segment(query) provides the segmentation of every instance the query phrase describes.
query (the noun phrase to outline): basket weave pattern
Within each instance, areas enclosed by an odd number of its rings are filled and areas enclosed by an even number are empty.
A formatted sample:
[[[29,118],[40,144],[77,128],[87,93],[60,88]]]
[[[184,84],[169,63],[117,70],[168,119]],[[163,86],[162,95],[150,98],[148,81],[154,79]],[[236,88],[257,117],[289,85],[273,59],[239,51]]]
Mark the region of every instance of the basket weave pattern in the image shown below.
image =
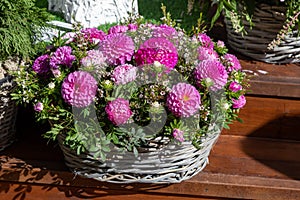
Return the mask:
[[[282,39],[281,43],[272,50],[268,50],[268,46],[276,37],[278,33],[282,28],[285,20],[285,12],[286,8],[277,6],[262,5],[256,8],[252,19],[254,26],[251,30],[248,21],[243,21],[247,34],[243,36],[241,34],[234,31],[231,21],[225,19],[226,28],[227,32],[228,43],[231,48],[235,51],[254,59],[269,63],[293,63],[300,62],[300,38],[298,35],[298,30],[295,30],[287,35]]]
[[[14,101],[12,100],[11,99],[10,95],[14,88],[15,88],[15,84],[12,81],[10,77],[7,77],[0,80],[0,150],[2,150],[9,146],[14,140],[15,138],[16,126],[15,128],[16,117],[17,107]]]
[[[78,155],[67,146],[63,144],[64,137],[61,133],[58,137],[58,140],[65,157],[66,164],[74,174],[89,178],[92,178],[101,181],[120,183],[132,183],[136,182],[143,183],[177,183],[190,178],[200,172],[208,164],[208,157],[211,149],[218,138],[220,131],[211,131],[204,140],[200,149],[196,149],[190,142],[184,142],[179,145],[171,143],[159,149],[145,153],[141,153],[136,157],[131,152],[122,153],[115,147],[112,146],[105,162],[100,160],[96,160],[90,152]]]

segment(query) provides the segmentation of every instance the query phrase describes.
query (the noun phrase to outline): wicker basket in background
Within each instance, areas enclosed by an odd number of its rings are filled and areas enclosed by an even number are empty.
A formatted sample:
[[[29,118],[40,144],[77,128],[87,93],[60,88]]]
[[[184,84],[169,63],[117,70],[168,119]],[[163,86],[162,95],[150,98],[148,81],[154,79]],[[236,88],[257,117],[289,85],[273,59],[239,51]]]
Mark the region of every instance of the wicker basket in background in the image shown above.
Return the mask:
[[[107,155],[107,159],[103,162],[94,158],[93,153],[89,152],[78,155],[78,154],[67,146],[63,144],[64,138],[63,134],[58,135],[58,142],[64,154],[66,164],[74,174],[89,178],[92,178],[101,181],[117,183],[177,183],[189,179],[204,169],[208,162],[208,157],[213,146],[217,140],[220,133],[220,129],[215,128],[209,132],[206,137],[204,137],[199,149],[197,149],[189,142],[184,142],[180,145],[171,143],[159,148],[152,148],[147,152],[139,153],[137,157],[131,152],[122,153],[114,146],[111,147],[111,151]]]
[[[229,46],[235,51],[251,58],[257,60],[269,63],[293,63],[300,62],[300,38],[298,35],[298,30],[295,30],[287,35],[285,37],[281,42],[280,45],[276,46],[273,50],[268,50],[268,46],[276,37],[278,33],[282,28],[285,20],[285,7],[273,6],[263,4],[255,9],[252,21],[254,22],[254,26],[251,30],[248,22],[244,21],[245,27],[247,34],[243,36],[241,34],[234,31],[231,21],[225,19],[226,28],[227,32],[227,37]]]
[[[6,77],[0,80],[0,150],[2,150],[9,146],[9,145],[15,141],[16,125],[15,127],[17,112],[17,107],[15,103],[11,98],[11,93],[15,87],[15,85],[11,77]]]

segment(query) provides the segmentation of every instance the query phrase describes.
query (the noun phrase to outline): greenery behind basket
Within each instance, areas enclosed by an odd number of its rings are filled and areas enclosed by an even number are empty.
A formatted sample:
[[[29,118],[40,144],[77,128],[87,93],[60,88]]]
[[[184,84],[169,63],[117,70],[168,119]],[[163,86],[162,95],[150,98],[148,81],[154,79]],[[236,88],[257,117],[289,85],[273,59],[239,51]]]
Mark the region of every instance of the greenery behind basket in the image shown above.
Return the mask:
[[[35,53],[34,41],[36,36],[41,33],[41,29],[47,26],[46,22],[49,18],[49,16],[45,9],[40,8],[35,5],[35,0],[0,0],[0,61],[6,59],[10,56],[26,57],[30,55]]]

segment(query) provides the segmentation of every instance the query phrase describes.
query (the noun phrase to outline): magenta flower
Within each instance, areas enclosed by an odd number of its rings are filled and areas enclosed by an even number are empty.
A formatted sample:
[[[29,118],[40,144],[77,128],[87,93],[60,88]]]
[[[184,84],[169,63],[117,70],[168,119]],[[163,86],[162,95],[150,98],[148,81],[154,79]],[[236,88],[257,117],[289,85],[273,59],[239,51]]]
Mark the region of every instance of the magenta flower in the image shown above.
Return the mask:
[[[244,107],[244,106],[246,103],[246,99],[244,95],[242,95],[237,99],[232,99],[233,104],[233,108],[238,109]]]
[[[231,82],[229,86],[229,90],[233,91],[231,92],[236,92],[241,90],[242,88],[242,86],[238,83],[234,81],[232,82]]]
[[[77,58],[73,55],[72,54],[72,48],[68,46],[61,46],[63,47],[59,47],[53,54],[50,59],[50,67],[53,69],[58,69],[59,65],[67,65],[65,66],[70,67],[72,66],[72,62]]]
[[[108,119],[114,124],[118,126],[119,125],[125,124],[131,116],[132,115],[132,111],[130,109],[129,105],[129,101],[122,98],[118,98],[114,100],[109,102],[106,106],[105,109],[107,116],[108,114]]]
[[[177,54],[177,52],[176,48],[173,43],[168,40],[168,39],[161,37],[159,38],[151,38],[145,41],[140,47],[140,49],[145,49],[149,48],[156,49],[160,49],[164,50],[168,52],[175,53]]]
[[[212,49],[214,48],[214,44],[210,37],[204,33],[201,33],[197,35],[197,38],[200,42],[202,46],[207,48]]]
[[[156,61],[166,66],[169,69],[167,71],[174,69],[175,65],[176,65],[178,60],[178,56],[176,48],[171,42],[164,38],[152,38],[147,40],[140,46],[140,49],[136,52],[135,57],[136,62],[138,66],[140,66],[146,64],[153,64],[155,60]]]
[[[116,85],[125,84],[129,82],[136,80],[137,68],[132,65],[128,64],[124,64],[124,65],[117,66],[114,70],[112,74],[112,79]]]
[[[44,108],[43,103],[39,102],[34,105],[34,110],[37,112],[41,112],[43,109]]]
[[[234,70],[240,70],[242,68],[239,61],[235,55],[227,53],[227,54],[224,55],[224,58],[227,63],[228,68],[227,68],[229,72],[233,71]]]
[[[119,33],[123,33],[127,31],[128,29],[128,27],[124,25],[117,25],[110,27],[108,31],[108,34]]]
[[[201,47],[201,45],[198,49],[198,58],[200,61],[210,59],[217,59],[219,56],[215,50],[213,49],[212,49],[205,47]]]
[[[70,105],[77,107],[85,107],[91,104],[96,94],[97,88],[97,81],[88,72],[80,71],[76,71],[71,73],[63,80],[62,87],[61,91],[64,101]]]
[[[81,59],[81,61],[80,61],[83,66],[83,67],[87,67],[91,66],[95,67],[99,67],[105,64],[105,60],[106,60],[101,51],[97,50],[90,50],[87,52],[87,56]]]
[[[176,128],[174,129],[172,134],[174,138],[180,142],[184,142],[184,131],[182,131],[180,130]]]
[[[127,26],[129,31],[136,31],[138,29],[138,25],[136,24],[128,24]]]
[[[103,41],[99,43],[99,49],[103,54],[106,57],[108,64],[116,65],[120,65],[125,64],[126,61],[130,61],[133,55],[134,51],[134,43],[132,39],[128,36],[122,33],[116,33],[118,34],[113,34],[107,35]]]
[[[200,100],[201,98],[199,93],[195,87],[189,84],[185,83],[179,83],[175,85],[174,85],[171,90],[167,97],[166,104],[169,110],[177,117],[187,117],[191,116],[196,113],[199,109],[200,104]]]
[[[40,75],[44,75],[48,73],[50,71],[49,56],[48,54],[44,54],[44,55],[38,57],[34,62],[32,67],[33,71],[34,71],[38,74]]]
[[[84,34],[84,38],[88,40],[90,42],[96,44],[103,40],[104,39],[106,34],[101,30],[99,30],[96,28],[85,28],[81,30],[81,34],[82,33]]]
[[[167,68],[166,72],[172,71],[177,63],[178,59],[178,55],[174,53],[166,51],[166,50],[150,48],[146,48],[148,49],[140,49],[136,52],[135,57],[136,62],[138,66],[141,66],[147,64],[152,64],[156,61],[157,61],[162,64]]]
[[[227,72],[224,66],[218,60],[214,60],[211,59],[207,60],[201,61],[195,69],[194,74],[195,80],[199,83],[204,79],[205,79],[209,78],[212,82],[213,80],[213,84],[210,88],[214,91],[221,89],[227,82],[228,76]]]

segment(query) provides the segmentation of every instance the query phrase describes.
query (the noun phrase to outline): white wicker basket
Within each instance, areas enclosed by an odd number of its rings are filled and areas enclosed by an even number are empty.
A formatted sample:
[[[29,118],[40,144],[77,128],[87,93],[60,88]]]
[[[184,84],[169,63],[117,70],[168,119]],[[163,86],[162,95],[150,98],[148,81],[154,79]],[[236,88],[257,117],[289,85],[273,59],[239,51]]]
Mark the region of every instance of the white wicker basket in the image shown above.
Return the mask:
[[[141,183],[177,183],[192,177],[204,169],[208,162],[208,157],[213,146],[217,140],[220,133],[220,130],[216,128],[216,130],[211,130],[204,139],[200,149],[196,149],[190,142],[185,142],[180,145],[176,144],[168,144],[163,147],[144,153],[140,153],[136,158],[132,152],[122,153],[114,146],[111,147],[111,152],[108,153],[106,161],[97,160],[93,157],[93,153],[89,152],[78,155],[67,146],[63,144],[65,138],[61,133],[58,137],[59,144],[64,154],[66,164],[74,174],[89,178],[92,178],[101,181],[119,183],[132,183],[136,182]]]
[[[254,26],[251,30],[249,24],[247,21],[242,22],[245,24],[245,28],[248,34],[243,36],[239,33],[235,32],[232,25],[230,20],[225,20],[227,35],[228,43],[231,48],[237,52],[256,60],[258,60],[269,63],[293,63],[300,62],[300,38],[298,34],[298,30],[295,30],[291,33],[285,36],[281,43],[272,50],[268,50],[268,46],[276,37],[278,33],[282,28],[284,23],[285,17],[285,7],[273,6],[263,4],[255,9],[253,17]]]
[[[9,146],[10,144],[14,142],[15,138],[16,129],[15,125],[17,113],[17,107],[14,101],[12,100],[10,95],[13,90],[15,87],[15,85],[11,77],[6,77],[0,80],[0,150],[2,150]]]

